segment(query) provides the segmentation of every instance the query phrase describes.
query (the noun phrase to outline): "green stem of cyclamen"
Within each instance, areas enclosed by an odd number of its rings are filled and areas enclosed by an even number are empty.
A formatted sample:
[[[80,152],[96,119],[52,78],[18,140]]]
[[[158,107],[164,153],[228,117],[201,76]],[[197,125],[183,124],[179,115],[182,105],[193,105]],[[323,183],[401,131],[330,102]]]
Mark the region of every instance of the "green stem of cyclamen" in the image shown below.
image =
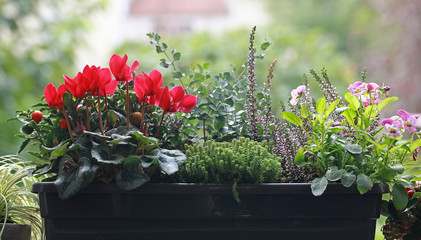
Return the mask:
[[[105,108],[106,112],[108,110],[108,106],[107,97],[105,90],[104,91],[105,104]],[[106,119],[107,125],[107,129],[109,129],[109,117],[107,113]]]
[[[159,134],[160,129],[164,118],[165,117],[165,113],[167,112],[164,111],[162,116],[161,119],[157,132],[155,136],[155,138],[157,138]]]
[[[129,113],[129,82],[126,82],[126,99],[127,107],[126,105],[127,119],[127,123],[126,125],[128,129],[129,127],[130,122]]]
[[[65,109],[64,105],[60,105],[62,106],[62,110],[66,121],[69,134],[72,140],[72,142],[76,141],[74,139],[74,137],[72,133],[72,129],[71,127],[69,118]]]
[[[90,118],[88,102],[86,96],[84,97],[85,101],[86,115],[86,130],[89,131],[90,131]]]
[[[99,118],[100,128],[102,135],[106,135],[104,134],[103,125],[102,116],[101,109],[100,93],[98,89],[98,110]]]

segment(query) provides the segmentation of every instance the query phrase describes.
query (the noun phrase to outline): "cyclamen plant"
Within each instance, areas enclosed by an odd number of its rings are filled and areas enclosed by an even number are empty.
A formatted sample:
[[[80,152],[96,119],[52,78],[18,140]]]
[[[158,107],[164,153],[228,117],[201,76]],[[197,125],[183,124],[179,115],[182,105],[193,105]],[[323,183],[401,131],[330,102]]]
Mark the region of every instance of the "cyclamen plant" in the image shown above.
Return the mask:
[[[403,165],[407,159],[409,153],[416,155],[421,145],[420,140],[415,140],[415,136],[421,133],[416,132],[415,123],[419,116],[410,114],[403,110],[398,110],[398,115],[378,121],[380,112],[386,105],[398,100],[398,97],[388,97],[389,87],[381,87],[375,83],[367,83],[359,81],[352,84],[348,88],[350,92],[346,93],[344,97],[348,104],[341,103],[342,99],[338,98],[328,103],[326,97],[320,98],[314,106],[303,98],[308,87],[303,85],[292,91],[290,104],[298,108],[298,115],[291,112],[284,112],[280,115],[293,124],[300,127],[305,134],[308,140],[307,144],[298,149],[295,158],[295,164],[301,167],[307,167],[320,176],[312,181],[311,188],[314,195],[319,196],[326,190],[329,181],[334,182],[339,181],[346,187],[356,184],[358,189],[362,194],[370,190],[375,182],[390,183],[392,187],[392,198],[397,209],[403,209],[409,200],[400,196],[406,196],[405,187],[409,187],[408,183],[401,181],[398,175],[403,173],[404,169]],[[409,140],[403,140],[402,136],[405,130],[413,134]],[[334,113],[340,117],[333,118]]]
[[[110,60],[110,69],[86,65],[84,69],[72,78],[64,75],[65,83],[56,88],[53,83],[49,83],[44,90],[45,104],[41,103],[34,106],[41,109],[34,111],[19,112],[18,119],[26,124],[21,128],[26,138],[19,151],[23,150],[30,141],[37,144],[41,150],[37,153],[31,153],[43,163],[36,171],[41,174],[52,173],[53,177],[47,180],[54,180],[59,190],[60,196],[64,199],[71,197],[95,180],[106,182],[115,181],[118,186],[126,190],[134,189],[149,181],[154,174],[163,173],[169,175],[175,173],[186,158],[185,154],[179,150],[164,149],[159,146],[169,139],[159,140],[161,127],[167,114],[178,112],[188,113],[196,106],[196,96],[186,94],[183,86],[177,86],[169,90],[168,86],[163,87],[163,81],[161,73],[155,70],[150,73],[135,74],[139,64],[136,60],[131,66],[127,65],[128,55],[123,56],[113,55]],[[118,85],[125,82],[125,88]],[[163,113],[159,119],[159,111]]]

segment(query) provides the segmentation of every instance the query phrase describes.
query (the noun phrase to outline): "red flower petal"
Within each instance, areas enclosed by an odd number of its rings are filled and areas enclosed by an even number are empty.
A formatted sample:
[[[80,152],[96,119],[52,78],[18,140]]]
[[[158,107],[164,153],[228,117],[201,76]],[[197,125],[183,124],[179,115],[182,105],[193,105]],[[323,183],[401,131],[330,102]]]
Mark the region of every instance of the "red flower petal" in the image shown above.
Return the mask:
[[[180,112],[187,113],[191,111],[196,105],[197,101],[197,97],[193,95],[186,95],[181,101],[178,106]]]

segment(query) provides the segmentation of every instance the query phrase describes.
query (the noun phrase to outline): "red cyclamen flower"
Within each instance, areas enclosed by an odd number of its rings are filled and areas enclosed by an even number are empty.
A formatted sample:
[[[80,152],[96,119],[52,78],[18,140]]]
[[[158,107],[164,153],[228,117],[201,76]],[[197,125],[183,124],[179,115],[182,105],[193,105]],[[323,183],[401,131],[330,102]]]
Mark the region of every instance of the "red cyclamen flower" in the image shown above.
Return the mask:
[[[59,108],[57,109],[62,109],[63,104],[64,106],[63,100],[63,96],[66,90],[66,86],[63,84],[58,87],[58,90],[53,83],[49,83],[44,90],[44,94],[46,101],[47,102],[49,106]]]
[[[143,72],[143,74],[137,74],[134,81],[134,90],[136,93],[139,99],[143,102],[147,101],[146,97],[145,96],[149,97],[149,104],[151,105],[155,104],[156,99],[156,95],[159,90],[159,89],[163,84],[162,74],[158,71],[154,70],[148,75]]]
[[[91,92],[92,96],[98,96],[98,91],[100,96],[104,96],[104,91],[106,96],[114,93],[118,82],[112,81],[111,76],[110,70],[107,68],[102,68],[94,66],[90,66],[86,65],[83,71],[83,83],[86,89]]]
[[[132,73],[139,67],[139,63],[138,61],[134,61],[130,67],[127,64],[127,62],[128,58],[126,54],[122,59],[119,55],[114,54],[111,58],[109,63],[111,71],[114,76],[118,82],[127,82],[132,81],[133,77]]]
[[[164,112],[169,113],[174,113],[178,111],[185,113],[190,112],[196,105],[197,97],[193,95],[185,95],[185,89],[181,86],[175,86],[170,92],[167,85],[164,89],[161,88],[157,94],[156,106],[157,104]]]
[[[70,91],[75,98],[82,98],[86,95],[87,91],[87,89],[85,85],[83,83],[83,78],[84,78],[83,74],[79,72],[73,79],[65,75],[63,75],[63,76],[65,80],[65,84],[66,88]]]

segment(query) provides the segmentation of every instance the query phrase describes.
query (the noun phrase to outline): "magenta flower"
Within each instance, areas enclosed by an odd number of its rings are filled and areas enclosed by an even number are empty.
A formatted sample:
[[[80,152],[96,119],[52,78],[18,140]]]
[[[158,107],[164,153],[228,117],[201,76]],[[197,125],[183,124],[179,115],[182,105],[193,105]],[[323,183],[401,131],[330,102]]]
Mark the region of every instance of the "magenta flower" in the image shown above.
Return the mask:
[[[368,83],[366,86],[367,90],[372,91],[378,91],[376,90],[380,89],[379,85],[375,83]]]
[[[384,119],[381,121],[381,125],[383,125],[389,137],[397,138],[401,136],[400,130],[402,126],[402,122],[399,120],[394,120],[390,118],[386,118],[388,119]]]
[[[306,89],[305,85],[301,85],[299,86],[295,89],[291,91],[291,93],[292,99],[290,101],[291,105],[296,105],[298,103],[298,99],[302,97],[303,96]]]
[[[352,95],[359,96],[363,94],[367,89],[367,84],[362,82],[356,82],[352,84],[350,84],[348,88]]]
[[[415,125],[417,120],[419,116],[417,115],[412,115],[409,113],[401,109],[397,112],[401,118],[403,122],[404,128],[409,132],[411,133],[416,131],[416,129]]]

